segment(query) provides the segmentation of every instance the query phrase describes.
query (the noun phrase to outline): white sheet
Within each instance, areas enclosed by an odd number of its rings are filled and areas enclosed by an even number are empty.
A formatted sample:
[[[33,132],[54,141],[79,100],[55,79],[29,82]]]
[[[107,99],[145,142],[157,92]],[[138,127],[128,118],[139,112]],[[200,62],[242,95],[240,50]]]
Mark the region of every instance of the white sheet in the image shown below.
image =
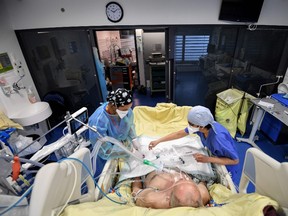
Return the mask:
[[[147,159],[158,165],[160,167],[173,168],[177,168],[187,173],[194,175],[202,175],[208,177],[214,177],[214,173],[210,163],[199,163],[194,159],[193,154],[198,153],[208,155],[207,151],[203,146],[199,137],[195,135],[196,136],[188,136],[176,140],[164,142],[159,144],[154,148],[150,151],[148,148],[149,143],[160,137],[153,137],[143,136],[139,137],[140,146],[139,151],[143,156],[143,160]],[[137,160],[133,157],[130,157],[125,163],[121,172],[120,180],[145,175],[154,170],[156,170],[154,167],[143,164],[143,162]]]

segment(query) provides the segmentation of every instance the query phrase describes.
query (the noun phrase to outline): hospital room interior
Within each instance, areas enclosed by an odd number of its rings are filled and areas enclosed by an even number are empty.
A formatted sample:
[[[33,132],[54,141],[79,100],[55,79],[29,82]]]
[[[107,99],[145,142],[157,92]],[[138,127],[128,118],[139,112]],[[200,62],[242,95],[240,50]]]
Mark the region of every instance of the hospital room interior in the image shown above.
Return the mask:
[[[26,216],[132,215],[288,215],[288,12],[288,1],[260,0],[217,0],[169,1],[109,0],[81,1],[53,0],[47,1],[25,0],[0,0],[0,119],[0,215]]]

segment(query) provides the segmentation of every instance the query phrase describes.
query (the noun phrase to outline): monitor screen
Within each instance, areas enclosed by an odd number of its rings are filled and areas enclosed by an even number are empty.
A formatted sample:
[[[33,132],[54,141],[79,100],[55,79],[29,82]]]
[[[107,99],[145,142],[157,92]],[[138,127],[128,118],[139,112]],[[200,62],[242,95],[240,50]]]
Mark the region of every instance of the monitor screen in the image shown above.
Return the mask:
[[[253,23],[258,22],[258,20],[264,0],[222,0],[222,2],[219,16],[219,20],[233,21],[236,22],[249,22]]]
[[[88,111],[86,107],[84,107],[79,110],[71,115],[72,117],[67,122],[68,130],[70,134],[74,134],[83,126],[82,122],[83,123],[85,124],[89,123],[88,122],[89,115],[88,117]],[[78,119],[80,122],[77,121]]]

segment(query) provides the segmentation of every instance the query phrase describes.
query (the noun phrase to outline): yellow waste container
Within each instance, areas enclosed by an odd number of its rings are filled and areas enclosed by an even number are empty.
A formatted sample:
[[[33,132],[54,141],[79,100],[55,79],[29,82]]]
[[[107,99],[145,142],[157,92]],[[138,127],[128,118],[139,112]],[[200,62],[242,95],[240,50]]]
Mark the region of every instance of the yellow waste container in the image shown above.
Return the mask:
[[[249,113],[250,107],[251,109],[252,104],[249,100],[254,97],[250,95],[243,91],[235,89],[229,89],[217,94],[217,98],[215,112],[215,117],[216,121],[223,125],[230,133],[233,138],[235,138],[237,127],[242,135],[245,133],[246,128],[246,124]]]
[[[247,121],[249,114],[249,112],[253,104],[251,101],[251,99],[255,99],[255,97],[247,93],[245,93],[243,98],[242,99],[242,104],[240,112],[238,116],[238,120],[237,127],[242,136],[245,134],[246,129]]]

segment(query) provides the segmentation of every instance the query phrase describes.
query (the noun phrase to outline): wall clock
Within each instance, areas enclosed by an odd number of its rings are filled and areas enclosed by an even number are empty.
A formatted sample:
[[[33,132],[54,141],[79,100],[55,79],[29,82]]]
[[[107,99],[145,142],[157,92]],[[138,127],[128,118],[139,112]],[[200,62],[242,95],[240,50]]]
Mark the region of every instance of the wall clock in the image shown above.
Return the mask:
[[[124,12],[122,7],[119,3],[115,2],[109,2],[106,6],[106,13],[108,20],[112,21],[110,22],[116,22],[114,23],[121,21],[122,17],[123,19]]]

